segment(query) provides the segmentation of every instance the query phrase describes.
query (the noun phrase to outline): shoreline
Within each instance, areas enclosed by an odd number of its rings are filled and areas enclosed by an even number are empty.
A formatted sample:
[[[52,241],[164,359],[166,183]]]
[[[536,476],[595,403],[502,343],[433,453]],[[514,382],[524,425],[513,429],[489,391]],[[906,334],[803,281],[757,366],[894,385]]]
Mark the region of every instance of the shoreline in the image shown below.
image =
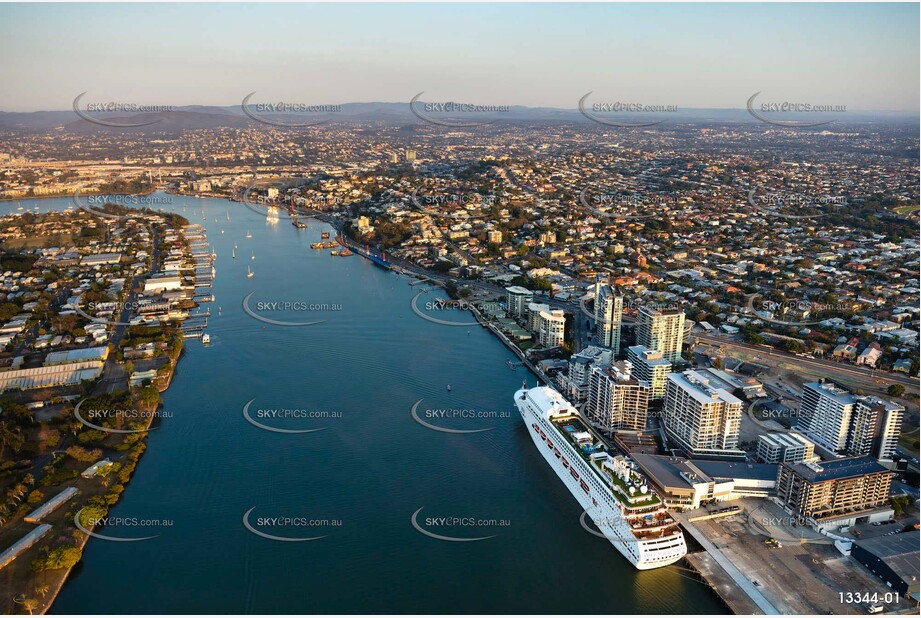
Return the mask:
[[[59,595],[68,581],[73,570],[82,563],[84,551],[93,535],[83,533],[75,545],[81,551],[81,558],[76,564],[59,573],[50,570],[46,576],[41,578],[43,584],[49,586],[48,592],[38,600],[40,605],[32,611],[30,615],[47,615]],[[171,385],[174,376],[178,369],[179,362],[185,351],[184,340],[181,336],[181,331],[177,326],[177,331],[180,335],[180,344],[175,354],[166,353],[170,363],[169,373],[156,381],[152,384],[160,394],[166,392]],[[152,409],[146,409],[148,421],[144,427],[145,437],[139,442],[144,444],[144,450],[138,458],[138,464],[147,448],[147,435],[156,417],[156,411],[162,406],[162,402],[158,402]],[[126,489],[137,470],[137,468],[123,485]],[[120,458],[113,460],[117,462],[121,461],[128,456],[126,450]],[[122,500],[120,495],[119,500],[109,508],[114,507]],[[92,532],[97,526],[86,526]]]

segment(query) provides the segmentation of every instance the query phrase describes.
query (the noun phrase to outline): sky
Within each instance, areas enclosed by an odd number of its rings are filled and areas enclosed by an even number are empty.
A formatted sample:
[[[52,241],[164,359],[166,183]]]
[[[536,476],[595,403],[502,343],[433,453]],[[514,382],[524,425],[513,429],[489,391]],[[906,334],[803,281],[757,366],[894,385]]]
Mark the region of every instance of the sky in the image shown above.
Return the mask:
[[[111,101],[144,105],[237,105],[250,91],[259,93],[253,100],[314,104],[381,101],[405,102],[425,90],[424,100],[575,108],[580,97],[592,90],[594,101],[619,101],[690,108],[743,108],[749,96],[761,90],[760,100],[846,105],[848,110],[919,110],[919,4],[821,4],[166,4],[0,4],[0,111],[68,110],[77,94],[88,92],[83,102]]]

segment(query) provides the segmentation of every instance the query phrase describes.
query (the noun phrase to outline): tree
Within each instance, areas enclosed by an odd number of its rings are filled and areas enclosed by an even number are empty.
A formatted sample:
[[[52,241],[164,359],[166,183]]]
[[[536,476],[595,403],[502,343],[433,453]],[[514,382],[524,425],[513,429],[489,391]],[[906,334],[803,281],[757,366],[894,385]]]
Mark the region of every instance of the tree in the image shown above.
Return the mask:
[[[900,384],[891,384],[887,390],[887,395],[895,397],[900,397],[904,394],[905,390],[904,386]]]
[[[0,421],[0,457],[3,456],[7,447],[11,448],[13,452],[18,452],[24,442],[24,438],[19,427],[15,426],[8,421]]]
[[[37,599],[31,598],[27,598],[22,601],[23,608],[28,611],[31,616],[34,611],[39,607],[39,603]]]
[[[70,568],[77,564],[82,557],[82,552],[78,547],[72,546],[64,546],[53,549],[46,548],[41,556],[32,562],[32,570],[39,572],[47,570],[63,569]]]

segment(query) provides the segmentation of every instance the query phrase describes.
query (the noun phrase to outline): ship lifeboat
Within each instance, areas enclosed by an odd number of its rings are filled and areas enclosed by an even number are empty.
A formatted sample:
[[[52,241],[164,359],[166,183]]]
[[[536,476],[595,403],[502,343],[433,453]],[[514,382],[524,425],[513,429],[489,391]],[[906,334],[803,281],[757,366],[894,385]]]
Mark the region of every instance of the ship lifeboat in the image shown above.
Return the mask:
[[[553,443],[549,440],[547,440],[547,444],[548,448],[553,449],[554,447]]]
[[[580,483],[583,490],[587,493],[589,493],[589,487],[585,481],[583,479]]]
[[[575,470],[574,468],[570,468],[570,472],[573,478],[577,480],[579,479],[579,475]]]
[[[567,469],[569,466],[569,462],[564,458],[562,458],[562,463]]]
[[[532,428],[536,431],[540,430],[539,429],[536,423],[532,423]]]
[[[542,439],[546,439],[546,434],[542,431],[540,431],[540,436],[541,434]]]
[[[593,505],[597,507],[598,505],[597,501],[593,498],[592,499]]]
[[[554,449],[554,453],[557,458],[561,458],[561,454],[559,450],[555,448]]]

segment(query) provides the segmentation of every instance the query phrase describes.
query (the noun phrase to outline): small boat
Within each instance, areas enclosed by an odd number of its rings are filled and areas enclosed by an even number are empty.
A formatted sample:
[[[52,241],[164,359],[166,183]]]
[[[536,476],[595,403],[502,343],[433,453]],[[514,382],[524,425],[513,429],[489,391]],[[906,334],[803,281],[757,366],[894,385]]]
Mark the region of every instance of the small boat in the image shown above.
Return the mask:
[[[446,390],[450,392],[452,389],[451,385],[449,383],[446,388],[448,389]]]
[[[206,333],[203,333],[201,338],[203,344],[210,344],[210,335]]]
[[[251,260],[254,260],[255,258],[254,250],[251,257]]]
[[[254,273],[250,268],[248,265],[247,270],[247,278],[251,278],[254,277]]]
[[[232,259],[235,259],[236,257],[235,253],[236,247],[234,247],[234,249],[232,251]]]
[[[330,237],[330,233],[328,232],[325,232],[321,233],[321,238],[324,239],[329,239]]]
[[[222,235],[224,234],[224,230],[222,229],[220,232],[221,236]]]

